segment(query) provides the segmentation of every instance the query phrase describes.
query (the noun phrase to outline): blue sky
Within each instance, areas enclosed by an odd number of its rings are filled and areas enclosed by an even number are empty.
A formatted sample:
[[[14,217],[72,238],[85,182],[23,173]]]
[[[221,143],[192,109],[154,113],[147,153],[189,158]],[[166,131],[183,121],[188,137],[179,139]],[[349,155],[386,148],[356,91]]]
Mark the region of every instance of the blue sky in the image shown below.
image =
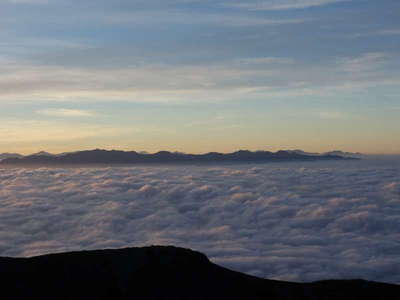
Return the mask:
[[[1,0],[0,5],[0,152],[11,151],[26,153],[43,150],[59,152],[97,147],[154,151],[165,149],[191,152],[230,151],[240,148],[273,150],[301,148],[310,151],[325,151],[340,148],[344,150],[371,153],[400,153],[400,100],[400,2],[393,0],[225,0],[145,0],[92,1],[86,0]]]

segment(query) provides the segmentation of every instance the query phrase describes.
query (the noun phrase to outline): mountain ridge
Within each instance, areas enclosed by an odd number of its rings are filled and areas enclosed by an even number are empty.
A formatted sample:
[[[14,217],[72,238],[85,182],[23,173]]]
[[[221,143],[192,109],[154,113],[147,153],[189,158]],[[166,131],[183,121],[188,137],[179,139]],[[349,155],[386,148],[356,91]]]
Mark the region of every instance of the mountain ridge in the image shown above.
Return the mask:
[[[108,299],[119,300],[138,299],[142,300],[175,299],[198,300],[202,299],[235,300],[243,299],[256,300],[262,299],[275,300],[350,300],[360,299],[367,300],[400,299],[400,286],[396,285],[358,280],[328,280],[311,283],[298,283],[264,279],[230,270],[212,263],[204,254],[193,250],[169,246],[152,246],[148,247],[98,250],[51,254],[27,258],[0,258],[0,279],[2,283],[1,299],[10,300],[30,299],[45,300],[71,299],[78,300],[93,300]]]
[[[36,154],[20,157],[11,157],[1,160],[0,164],[30,164],[37,165],[68,164],[124,164],[147,163],[201,163],[224,162],[257,162],[280,161],[320,160],[333,160],[358,159],[350,157],[330,154],[312,155],[300,153],[296,151],[280,150],[276,152],[240,150],[230,153],[225,153],[211,152],[203,154],[190,154],[178,152],[160,151],[152,154],[142,153],[133,151],[109,150],[96,149],[92,150],[88,150],[64,153],[60,154],[51,154],[43,151]]]

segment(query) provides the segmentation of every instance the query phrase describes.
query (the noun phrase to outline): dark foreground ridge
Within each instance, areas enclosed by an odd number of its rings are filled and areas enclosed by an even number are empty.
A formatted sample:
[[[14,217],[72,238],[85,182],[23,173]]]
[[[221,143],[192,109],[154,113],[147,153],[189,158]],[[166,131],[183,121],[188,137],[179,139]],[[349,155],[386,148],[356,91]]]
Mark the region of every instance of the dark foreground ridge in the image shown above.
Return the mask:
[[[359,280],[337,281],[324,281],[313,283],[293,283],[263,279],[232,271],[211,263],[205,255],[191,250],[173,247],[152,246],[152,247],[89,251],[54,254],[30,258],[0,258],[1,299],[8,300],[56,300],[60,299],[83,300],[95,300],[106,299],[115,300],[136,299],[140,300],[173,299],[198,300],[202,299],[229,300],[259,299],[310,300],[400,300],[400,286]]]
[[[42,153],[21,157],[9,157],[1,161],[0,164],[7,165],[51,165],[94,164],[140,164],[181,163],[200,163],[233,162],[239,163],[248,162],[262,162],[285,161],[304,161],[327,160],[336,160],[357,159],[350,157],[331,154],[311,155],[294,151],[278,151],[276,152],[262,151],[251,152],[253,151],[242,150],[231,153],[224,153],[212,152],[204,154],[191,154],[162,151],[152,154],[146,154],[133,151],[124,151],[95,149],[91,150],[74,152],[57,155],[50,155],[46,153]]]

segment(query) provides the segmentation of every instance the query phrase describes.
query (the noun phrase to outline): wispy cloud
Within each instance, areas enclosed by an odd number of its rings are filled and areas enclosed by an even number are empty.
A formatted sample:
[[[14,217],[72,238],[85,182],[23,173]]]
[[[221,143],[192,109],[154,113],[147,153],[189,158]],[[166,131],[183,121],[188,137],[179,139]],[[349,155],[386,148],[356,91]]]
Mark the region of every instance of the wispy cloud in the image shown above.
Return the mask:
[[[294,63],[294,60],[290,58],[280,57],[248,57],[250,58],[246,58],[240,59],[238,61],[239,63],[248,64],[290,64]]]
[[[298,9],[302,9],[312,7],[322,6],[342,2],[347,2],[352,0],[267,0],[263,1],[249,1],[233,3],[226,4],[227,6],[252,10],[281,10]]]
[[[388,29],[384,30],[376,31],[376,34],[381,35],[400,35],[400,29]]]
[[[345,58],[339,59],[339,65],[346,71],[353,73],[360,73],[370,71],[375,71],[381,66],[388,62],[389,58],[387,54],[379,52],[375,52],[373,53],[366,53],[360,56],[353,58]]]
[[[114,126],[86,124],[70,122],[57,122],[46,120],[0,120],[0,145],[9,143],[24,144],[58,142],[70,142],[76,140],[89,139],[97,137],[111,137],[120,135],[126,133],[129,129],[119,128]],[[137,128],[130,128],[128,132],[135,132]]]
[[[96,113],[90,111],[74,109],[62,109],[64,108],[59,109],[49,108],[51,109],[46,109],[35,111],[39,114],[50,116],[63,117],[91,117],[96,116]]]
[[[101,68],[65,66],[53,66],[11,63],[1,65],[3,74],[0,80],[0,101],[7,102],[21,100],[38,102],[43,101],[107,101],[158,102],[205,101],[209,100],[266,99],[278,96],[292,97],[331,91],[364,89],[369,86],[397,85],[400,80],[400,74],[395,66],[398,62],[396,54],[381,52],[371,52],[348,57],[336,58],[310,64],[288,57],[254,57],[197,65],[150,64],[134,67]],[[73,109],[55,108],[37,111],[42,114],[61,117],[94,117],[95,112]]]
[[[343,112],[339,111],[325,111],[321,112],[318,112],[317,115],[320,119],[334,120],[338,120],[342,119],[351,118],[355,116],[352,116],[348,113]]]
[[[45,4],[49,3],[49,0],[7,0],[4,2],[8,3],[15,4]]]
[[[236,14],[213,14],[177,11],[143,11],[139,12],[114,13],[104,16],[105,15],[94,16],[94,19],[109,24],[133,24],[142,25],[161,24],[212,25],[238,27],[272,25],[304,23],[308,19],[284,18],[265,18]]]
[[[345,35],[345,37],[350,38],[359,38],[375,36],[385,36],[400,35],[400,29],[384,29],[380,30],[370,31],[367,32],[353,33]]]

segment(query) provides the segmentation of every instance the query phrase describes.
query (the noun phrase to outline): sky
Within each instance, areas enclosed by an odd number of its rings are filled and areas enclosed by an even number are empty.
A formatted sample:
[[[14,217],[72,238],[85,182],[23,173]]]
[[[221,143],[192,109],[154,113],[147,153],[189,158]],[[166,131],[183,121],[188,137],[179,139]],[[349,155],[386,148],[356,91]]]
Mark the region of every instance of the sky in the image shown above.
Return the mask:
[[[300,149],[320,152],[338,149],[368,153],[400,154],[400,148],[400,2],[395,0],[104,0],[0,0],[0,152],[31,153],[42,150],[57,152],[96,148],[150,151],[166,150],[199,153],[212,151]]]

